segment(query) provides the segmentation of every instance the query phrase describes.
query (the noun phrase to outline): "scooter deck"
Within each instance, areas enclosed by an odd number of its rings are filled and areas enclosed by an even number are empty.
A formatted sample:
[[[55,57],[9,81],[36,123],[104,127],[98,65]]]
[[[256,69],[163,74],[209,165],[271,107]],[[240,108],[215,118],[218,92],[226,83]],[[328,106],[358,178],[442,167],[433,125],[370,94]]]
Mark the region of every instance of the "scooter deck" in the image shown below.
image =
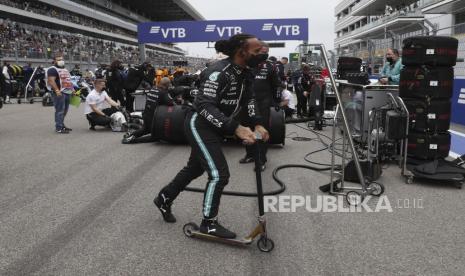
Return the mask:
[[[220,242],[225,244],[244,247],[251,244],[254,241],[255,237],[260,236],[257,242],[258,249],[263,252],[271,252],[274,247],[274,243],[271,239],[267,238],[266,233],[264,230],[264,225],[261,223],[256,227],[250,235],[241,239],[228,239],[222,238],[208,234],[203,233],[199,231],[199,227],[193,223],[187,223],[183,228],[184,234],[189,237],[201,239],[210,241],[215,242]]]
[[[188,223],[184,225],[183,230],[184,234],[188,237],[195,238],[232,245],[245,246],[249,245],[253,242],[256,237],[260,237],[259,238],[257,245],[260,250],[264,252],[271,252],[274,247],[274,243],[271,239],[267,238],[266,231],[266,222],[264,218],[263,203],[263,195],[261,178],[260,161],[260,152],[257,144],[256,151],[255,162],[257,185],[257,191],[259,207],[259,223],[248,236],[244,237],[240,239],[231,239],[223,238],[212,235],[205,233],[200,232],[199,226],[192,222]],[[257,134],[257,140],[262,138]]]
[[[191,233],[191,237],[201,239],[208,240],[216,242],[221,242],[226,244],[244,246],[250,245],[253,241],[252,239],[247,239],[243,238],[241,239],[227,239],[203,233],[199,231],[192,231]]]

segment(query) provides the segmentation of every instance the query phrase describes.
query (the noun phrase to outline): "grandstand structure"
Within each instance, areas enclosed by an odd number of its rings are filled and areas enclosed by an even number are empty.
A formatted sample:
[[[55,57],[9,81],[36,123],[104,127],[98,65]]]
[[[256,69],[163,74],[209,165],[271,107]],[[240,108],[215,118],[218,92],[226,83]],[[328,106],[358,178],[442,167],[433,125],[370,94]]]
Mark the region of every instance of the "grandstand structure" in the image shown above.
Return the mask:
[[[63,53],[68,64],[80,64],[82,68],[93,68],[100,64],[108,64],[113,60],[118,59],[127,64],[137,64],[140,56],[137,40],[137,26],[138,22],[155,21],[201,20],[205,19],[185,0],[133,0],[129,1],[115,0],[36,0],[32,1],[0,0],[0,58],[19,64],[31,63],[36,64],[49,63],[53,53],[59,51]],[[172,66],[174,61],[187,60],[195,64],[205,62],[201,59],[186,57],[186,52],[172,44],[146,44],[144,48],[146,60],[158,66]]]

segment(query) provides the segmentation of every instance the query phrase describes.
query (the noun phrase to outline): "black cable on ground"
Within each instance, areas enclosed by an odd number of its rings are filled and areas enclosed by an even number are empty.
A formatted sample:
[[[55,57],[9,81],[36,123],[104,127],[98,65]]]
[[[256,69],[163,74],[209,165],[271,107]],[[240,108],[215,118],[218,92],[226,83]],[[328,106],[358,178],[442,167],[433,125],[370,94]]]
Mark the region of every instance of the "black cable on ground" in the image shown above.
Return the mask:
[[[333,140],[330,137],[322,133],[320,133],[314,130],[300,126],[296,124],[294,125],[298,127],[311,132],[315,134],[317,138],[325,147],[321,149],[308,153],[304,158],[304,160],[310,163],[321,166],[331,166],[331,164],[325,164],[312,161],[308,160],[308,156],[312,155],[312,154],[326,150],[329,150],[330,154],[334,152],[336,156],[342,157],[342,153],[338,152],[341,149],[337,149],[336,150],[335,145],[342,145],[334,142],[338,141],[338,140],[343,139],[341,138],[335,139],[337,140],[329,144],[324,141],[321,137],[324,137],[330,140]]]
[[[238,196],[247,197],[256,197],[259,196],[255,193],[240,192],[230,191],[224,191],[223,190],[222,195]],[[282,182],[278,182],[277,180],[277,182],[280,187],[279,189],[268,192],[264,192],[263,195],[266,196],[273,195],[277,195],[284,192],[286,189],[286,185]],[[184,190],[193,192],[204,193],[205,189],[188,187]]]
[[[299,136],[297,132],[292,132],[288,134],[284,137],[287,139],[291,139],[295,141],[309,141],[314,140],[314,138]],[[291,137],[292,134],[295,134],[296,136]]]
[[[318,139],[325,147],[321,149],[312,152],[306,155],[304,159],[305,161],[326,167],[318,167],[300,164],[287,164],[276,167],[272,173],[273,180],[274,179],[280,187],[279,189],[268,192],[263,193],[264,196],[275,195],[282,193],[287,189],[284,183],[278,176],[278,172],[283,169],[288,168],[298,168],[309,169],[315,171],[327,171],[331,170],[330,164],[323,164],[315,162],[310,161],[306,159],[309,155],[326,150],[330,151],[335,150],[334,147],[335,143],[328,144],[324,142],[321,136],[326,138],[332,140],[329,136],[295,124],[294,125],[298,127],[316,134],[317,138],[301,137],[302,136],[290,137],[288,136],[293,133],[289,133],[286,137],[300,141],[314,141]],[[248,197],[257,197],[256,193],[239,192],[231,191],[223,191],[223,195],[237,196]],[[204,193],[205,189],[188,187],[184,190],[192,192]],[[322,192],[329,192],[330,183],[319,187]],[[333,184],[337,184],[339,180],[335,180]],[[342,154],[336,152],[338,156],[342,156]],[[335,169],[339,169],[341,167],[335,167]]]
[[[335,145],[342,145],[334,142],[338,141],[343,138],[341,137],[339,138],[335,141],[329,144],[324,141],[321,137],[325,137],[327,139],[332,141],[332,138],[322,133],[316,131],[309,128],[306,128],[302,126],[296,124],[294,125],[298,127],[311,132],[315,134],[320,142],[327,147],[324,149],[328,149],[330,153],[334,152],[336,156],[342,157],[342,153],[337,152],[343,150],[341,149],[337,149],[336,150]],[[314,163],[310,161],[309,161],[305,158],[303,159],[307,161],[307,162]],[[346,151],[346,153],[351,154],[351,152],[350,151]],[[307,154],[306,157],[307,157],[312,154],[311,152],[311,154]],[[326,164],[326,166],[330,166],[330,164]],[[312,152],[315,153],[317,152]]]
[[[311,152],[305,155],[304,160],[307,162],[315,165],[329,167],[330,169],[331,164],[329,164],[321,163],[309,160],[308,157],[309,156],[316,153],[329,149],[330,148],[326,147]]]
[[[282,165],[275,168],[273,171],[272,175],[274,180],[280,185],[285,185],[283,181],[278,177],[278,171],[279,171],[286,168],[300,168],[309,169],[315,171],[326,171],[332,169],[330,168],[320,168],[306,165],[298,164],[285,164],[287,165]],[[330,183],[318,187],[323,192],[329,192],[330,190]],[[340,181],[339,179],[335,179],[337,180],[333,181],[334,185],[337,185]]]
[[[301,126],[294,124],[296,126],[303,129],[311,132],[315,134],[317,138],[325,147],[314,151],[307,154],[304,158],[304,160],[310,163],[321,166],[323,167],[318,167],[300,164],[287,164],[276,167],[273,171],[272,175],[274,180],[280,185],[285,185],[283,181],[278,177],[278,172],[283,169],[288,168],[298,168],[309,169],[315,171],[328,171],[332,169],[331,164],[325,164],[311,161],[306,158],[312,154],[326,150],[333,152],[339,156],[342,156],[342,154],[337,152],[334,147],[336,144],[335,142],[342,138],[340,138],[333,142],[329,144],[323,141],[321,137],[325,137],[329,140],[333,140],[329,136]],[[331,183],[329,183],[318,187],[323,192],[329,192],[330,190]],[[340,179],[336,179],[333,183],[333,185],[337,185],[340,181]],[[335,169],[342,169],[338,165]],[[311,139],[307,141],[312,141],[317,139]]]
[[[290,136],[292,135],[293,134],[297,135],[293,137],[298,137],[298,133],[296,132],[291,132],[289,133],[284,137],[287,138],[294,138]]]
[[[285,119],[285,124],[289,124],[289,123],[293,124],[297,123],[308,122],[315,119],[313,118],[315,117],[304,117],[300,118],[289,118]]]
[[[309,141],[313,141],[314,139],[306,137],[302,137],[298,136],[300,137],[293,137],[292,140],[297,141],[303,141],[307,142]]]
[[[279,189],[268,192],[264,192],[263,195],[266,196],[273,195],[277,195],[284,192],[286,188],[285,184],[277,178],[277,172],[281,169],[286,168],[291,166],[305,168],[309,169],[313,168],[318,170],[319,168],[303,165],[284,165],[278,167],[273,170],[273,179],[277,182],[280,187]],[[240,192],[232,191],[222,191],[222,195],[238,196],[247,197],[258,197],[257,193]],[[291,132],[284,138],[289,138],[297,140],[306,141],[311,141],[316,140],[313,138],[297,136],[293,137],[288,137],[292,134],[299,134],[296,132]],[[186,187],[185,190],[186,191],[201,193],[205,193],[205,189],[199,188]],[[328,170],[325,167],[324,170]]]

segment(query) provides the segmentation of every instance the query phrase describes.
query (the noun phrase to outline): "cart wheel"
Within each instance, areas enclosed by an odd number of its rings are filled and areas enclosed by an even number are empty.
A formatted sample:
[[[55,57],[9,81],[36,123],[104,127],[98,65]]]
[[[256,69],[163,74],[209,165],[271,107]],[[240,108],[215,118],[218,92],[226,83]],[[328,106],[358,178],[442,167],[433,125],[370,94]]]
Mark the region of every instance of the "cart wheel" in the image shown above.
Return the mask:
[[[260,251],[265,252],[271,252],[274,248],[274,244],[273,240],[270,239],[264,236],[262,236],[257,242],[257,247],[258,247]]]
[[[21,100],[19,98],[17,101],[18,104],[21,104]]]
[[[184,234],[188,237],[192,237],[194,231],[198,231],[199,227],[194,223],[188,223],[183,226],[183,230]]]
[[[409,176],[408,178],[407,176],[406,183],[408,184],[412,184],[413,182],[413,176]]]
[[[356,191],[349,191],[346,195],[346,200],[348,204],[352,206],[356,206],[360,205],[363,199],[361,194]]]
[[[384,185],[380,184],[382,183],[375,182],[373,182],[369,184],[367,188],[369,191],[371,195],[375,196],[379,196],[383,194],[384,192]]]

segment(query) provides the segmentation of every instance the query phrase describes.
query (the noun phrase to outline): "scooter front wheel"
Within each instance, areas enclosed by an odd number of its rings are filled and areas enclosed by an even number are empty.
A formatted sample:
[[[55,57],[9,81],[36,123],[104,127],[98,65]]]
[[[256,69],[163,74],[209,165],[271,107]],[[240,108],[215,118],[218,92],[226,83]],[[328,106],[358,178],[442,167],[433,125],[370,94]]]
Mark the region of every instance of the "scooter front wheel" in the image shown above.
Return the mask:
[[[274,244],[273,240],[270,239],[264,236],[262,236],[257,242],[257,247],[258,247],[260,251],[265,252],[271,252],[274,248]]]
[[[184,234],[188,237],[192,237],[193,233],[194,232],[199,230],[199,227],[194,223],[188,223],[183,226],[183,230]]]

